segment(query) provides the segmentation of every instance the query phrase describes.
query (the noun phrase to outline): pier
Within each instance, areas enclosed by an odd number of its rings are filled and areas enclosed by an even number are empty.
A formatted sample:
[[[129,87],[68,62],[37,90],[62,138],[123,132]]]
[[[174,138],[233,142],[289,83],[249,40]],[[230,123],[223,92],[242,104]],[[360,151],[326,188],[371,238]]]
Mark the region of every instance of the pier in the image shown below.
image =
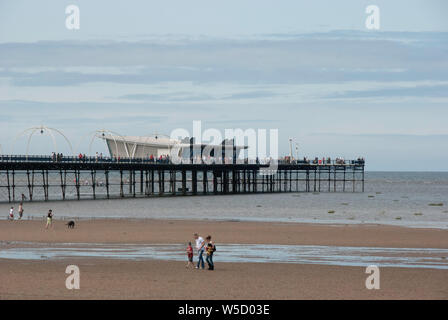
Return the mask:
[[[134,198],[165,196],[182,196],[272,193],[289,192],[364,192],[364,170],[365,164],[364,160],[326,161],[291,161],[279,160],[276,170],[268,172],[269,165],[253,162],[219,164],[191,163],[174,164],[169,162],[150,161],[146,159],[99,159],[95,157],[80,159],[73,157],[64,157],[56,160],[49,156],[4,156],[0,157],[0,202],[6,202],[68,200]]]

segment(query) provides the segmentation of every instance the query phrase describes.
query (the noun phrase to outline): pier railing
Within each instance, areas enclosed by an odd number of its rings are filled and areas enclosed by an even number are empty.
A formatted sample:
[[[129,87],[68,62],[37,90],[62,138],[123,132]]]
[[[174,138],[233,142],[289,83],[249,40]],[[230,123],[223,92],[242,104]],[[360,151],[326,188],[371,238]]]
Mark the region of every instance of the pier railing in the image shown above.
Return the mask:
[[[0,155],[0,162],[33,162],[56,163],[113,163],[148,164],[166,164],[173,165],[169,158],[155,158],[151,159],[147,158],[117,158],[90,156],[66,156],[30,155]],[[277,164],[284,165],[299,165],[324,166],[365,165],[365,159],[348,160],[342,159],[335,159],[295,160],[291,160],[282,158],[277,160]],[[270,163],[273,159],[238,159],[234,162],[230,159],[213,159],[206,161],[202,159],[195,159],[183,158],[179,165],[192,163],[195,164],[256,164],[265,165]]]

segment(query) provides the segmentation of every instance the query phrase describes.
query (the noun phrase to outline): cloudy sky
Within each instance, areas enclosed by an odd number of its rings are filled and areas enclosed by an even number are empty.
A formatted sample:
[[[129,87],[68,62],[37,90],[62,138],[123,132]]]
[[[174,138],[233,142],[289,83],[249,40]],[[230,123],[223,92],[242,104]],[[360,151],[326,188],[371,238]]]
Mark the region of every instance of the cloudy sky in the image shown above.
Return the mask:
[[[144,135],[156,132],[169,134],[175,128],[191,129],[193,120],[201,120],[204,128],[279,129],[280,153],[288,154],[288,138],[292,137],[299,145],[299,155],[354,158],[361,155],[367,158],[369,170],[448,170],[448,21],[445,16],[448,6],[447,1],[341,1],[249,0],[205,1],[199,0],[129,1],[113,4],[109,1],[42,1],[0,0],[0,144],[2,153],[21,153],[26,151],[26,136],[15,139],[18,134],[29,127],[44,125],[62,130],[72,142],[76,152],[88,152],[88,137],[92,131],[103,128],[126,135]],[[68,30],[65,26],[65,6],[76,3],[80,9],[80,30]],[[375,3],[380,9],[380,31],[367,30],[365,7]],[[54,148],[50,138],[35,136],[29,153],[51,152]],[[58,139],[58,150],[68,154],[68,147]],[[94,148],[105,151],[98,140]]]

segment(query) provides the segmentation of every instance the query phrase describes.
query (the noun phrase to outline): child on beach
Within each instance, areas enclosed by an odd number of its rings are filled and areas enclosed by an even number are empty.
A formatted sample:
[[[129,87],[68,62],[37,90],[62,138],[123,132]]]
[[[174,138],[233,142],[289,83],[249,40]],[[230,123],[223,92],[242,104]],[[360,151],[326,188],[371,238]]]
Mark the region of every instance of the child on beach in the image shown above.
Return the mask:
[[[14,220],[14,207],[11,207],[10,210],[8,219],[12,221]]]
[[[193,260],[193,249],[191,243],[191,242],[188,243],[187,252],[188,258],[188,262],[186,266],[186,268],[193,267],[194,267]]]

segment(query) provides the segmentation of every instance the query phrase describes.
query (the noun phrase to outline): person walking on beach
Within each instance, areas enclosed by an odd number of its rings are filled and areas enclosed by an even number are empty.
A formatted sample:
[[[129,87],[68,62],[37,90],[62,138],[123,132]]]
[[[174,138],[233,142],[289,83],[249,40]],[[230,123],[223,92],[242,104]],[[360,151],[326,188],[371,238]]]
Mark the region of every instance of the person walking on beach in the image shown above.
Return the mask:
[[[23,215],[24,210],[23,208],[23,204],[24,203],[20,202],[18,210],[19,218],[17,219],[21,220]]]
[[[196,247],[198,254],[198,260],[196,268],[198,270],[201,265],[202,269],[205,269],[205,264],[203,259],[203,255],[205,248],[205,242],[203,238],[201,237],[196,233],[194,234],[194,238],[196,242]]]
[[[186,266],[187,267],[185,268],[194,267],[193,260],[193,249],[190,241],[188,244],[187,250],[188,262]]]
[[[206,238],[207,243],[206,250],[207,255],[206,260],[206,261],[208,265],[208,270],[214,270],[214,266],[213,257],[214,252],[216,251],[215,246],[212,241],[210,236],[209,234]]]
[[[53,229],[53,225],[52,221],[53,217],[53,213],[51,209],[48,212],[47,217],[47,221],[46,228],[47,230],[50,225]]]
[[[213,257],[214,248],[213,244],[209,243],[206,247],[206,261],[208,265],[208,270],[214,270]]]
[[[11,207],[9,213],[8,219],[11,221],[15,220],[14,219],[14,207]]]

